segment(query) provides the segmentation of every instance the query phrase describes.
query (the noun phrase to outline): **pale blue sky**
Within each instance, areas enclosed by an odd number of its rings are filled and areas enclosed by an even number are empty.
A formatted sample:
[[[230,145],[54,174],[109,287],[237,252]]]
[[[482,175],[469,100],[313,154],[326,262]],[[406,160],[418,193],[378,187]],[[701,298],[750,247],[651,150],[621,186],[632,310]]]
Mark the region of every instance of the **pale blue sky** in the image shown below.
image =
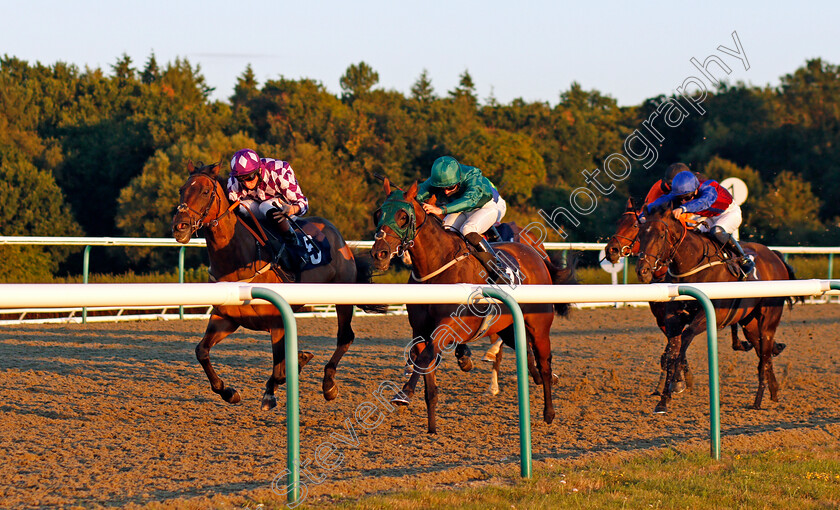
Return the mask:
[[[809,58],[820,57],[833,64],[840,64],[840,2],[687,2],[596,2],[583,7],[582,2],[513,1],[319,1],[299,2],[247,0],[221,2],[216,0],[72,1],[2,1],[3,23],[0,32],[0,53],[48,65],[60,61],[106,70],[125,52],[141,70],[152,51],[161,64],[182,56],[199,65],[209,85],[216,88],[213,98],[227,100],[238,77],[250,62],[261,84],[278,76],[319,79],[331,92],[339,93],[339,79],[349,65],[364,60],[380,74],[380,86],[407,93],[423,69],[427,69],[439,96],[456,86],[460,74],[468,68],[482,101],[492,93],[503,104],[517,97],[554,103],[573,81],[615,97],[621,105],[632,105],[660,93],[671,94],[687,76],[698,74],[688,61],[692,56],[701,61],[715,52],[731,66],[730,80],[760,85],[777,84],[779,76],[792,72]],[[751,67],[748,71],[737,60],[715,51],[720,44],[735,49],[731,33],[737,31]]]

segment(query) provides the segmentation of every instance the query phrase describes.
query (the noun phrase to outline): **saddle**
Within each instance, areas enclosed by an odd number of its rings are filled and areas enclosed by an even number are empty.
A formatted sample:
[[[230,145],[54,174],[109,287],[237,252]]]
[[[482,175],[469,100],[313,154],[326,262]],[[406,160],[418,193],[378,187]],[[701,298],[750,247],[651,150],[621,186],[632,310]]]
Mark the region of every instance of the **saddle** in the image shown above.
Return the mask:
[[[329,243],[326,238],[322,235],[315,239],[301,232],[302,228],[297,228],[292,231],[294,242],[282,235],[277,223],[270,219],[266,218],[258,220],[265,234],[266,246],[269,250],[272,260],[272,268],[280,276],[292,283],[299,282],[301,272],[329,263],[331,258],[330,254]]]

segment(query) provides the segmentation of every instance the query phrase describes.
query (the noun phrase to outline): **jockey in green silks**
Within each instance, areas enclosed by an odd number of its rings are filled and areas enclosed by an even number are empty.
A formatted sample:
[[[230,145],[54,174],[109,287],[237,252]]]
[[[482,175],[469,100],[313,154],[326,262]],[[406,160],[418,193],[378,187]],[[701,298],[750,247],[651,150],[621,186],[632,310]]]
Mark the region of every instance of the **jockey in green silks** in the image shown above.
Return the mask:
[[[422,203],[425,212],[437,215],[444,215],[444,227],[457,230],[463,234],[465,238],[476,250],[476,256],[487,270],[488,277],[492,278],[499,273],[498,267],[504,267],[499,263],[494,250],[482,235],[502,218],[506,211],[506,204],[493,184],[482,173],[478,168],[460,164],[454,157],[444,156],[435,160],[432,166],[430,178],[418,185],[417,200],[423,202],[434,194],[437,198],[437,205]]]

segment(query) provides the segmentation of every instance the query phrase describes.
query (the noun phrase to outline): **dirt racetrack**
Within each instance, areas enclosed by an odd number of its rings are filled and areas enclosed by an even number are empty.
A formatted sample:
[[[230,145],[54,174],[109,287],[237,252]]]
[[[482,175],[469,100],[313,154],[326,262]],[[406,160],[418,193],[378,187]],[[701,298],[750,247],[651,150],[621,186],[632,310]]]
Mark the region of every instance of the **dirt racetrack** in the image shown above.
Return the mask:
[[[278,390],[279,407],[271,412],[261,412],[258,404],[271,366],[268,334],[240,330],[210,353],[220,376],[243,395],[240,405],[228,405],[212,392],[192,350],[205,328],[204,321],[5,326],[0,329],[0,386],[3,396],[0,430],[0,508],[142,507],[150,504],[156,508],[256,507],[259,501],[280,505],[285,499],[271,492],[271,482],[285,468],[285,390]],[[355,317],[356,341],[338,370],[339,399],[325,403],[320,390],[323,366],[334,348],[335,319],[300,319],[298,324],[301,346],[316,355],[301,377],[301,455],[304,462],[320,457],[321,466],[334,465],[331,470],[309,467],[320,485],[306,484],[306,503],[325,504],[335,499],[394,489],[427,486],[453,487],[489,478],[518,475],[518,436],[514,356],[506,350],[499,397],[487,396],[489,366],[479,361],[487,342],[472,343],[477,368],[465,375],[450,356],[439,371],[438,435],[427,436],[422,390],[409,407],[391,411],[373,395],[384,380],[402,384],[402,351],[411,336],[406,317]],[[553,391],[558,418],[548,427],[542,421],[542,397],[531,382],[534,468],[583,456],[709,441],[708,386],[705,337],[698,337],[688,353],[695,372],[695,388],[674,398],[669,415],[652,415],[656,399],[649,395],[655,383],[664,340],[647,308],[574,310],[569,320],[556,319],[553,329],[553,370],[561,379]],[[730,351],[728,330],[720,332],[720,355],[723,450],[747,443],[758,449],[804,440],[811,434],[840,434],[840,305],[799,305],[784,314],[777,338],[788,347],[774,362],[782,388],[778,404],[765,397],[765,410],[750,410],[756,386],[756,354]]]

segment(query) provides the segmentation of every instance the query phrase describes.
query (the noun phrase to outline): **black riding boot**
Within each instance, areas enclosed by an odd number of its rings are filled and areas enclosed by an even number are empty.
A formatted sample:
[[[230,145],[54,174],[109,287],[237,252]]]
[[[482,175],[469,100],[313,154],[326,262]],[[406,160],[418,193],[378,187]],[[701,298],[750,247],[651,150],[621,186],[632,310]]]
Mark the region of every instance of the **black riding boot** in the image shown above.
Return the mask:
[[[726,232],[721,227],[715,227],[713,231],[713,236],[722,246],[727,247],[737,253],[739,258],[738,262],[742,272],[740,279],[745,281],[751,272],[752,273],[755,268],[755,264],[752,257],[746,255],[739,243],[732,235]]]
[[[306,263],[306,259],[303,254],[305,250],[300,244],[298,239],[287,219],[279,224],[279,230],[281,238],[284,244],[282,251],[279,256],[285,268],[294,273],[299,273]]]
[[[475,232],[471,232],[464,237],[476,250],[475,255],[486,269],[487,273],[486,280],[495,283],[509,283],[505,272],[496,255],[495,251],[485,239],[479,234]]]

